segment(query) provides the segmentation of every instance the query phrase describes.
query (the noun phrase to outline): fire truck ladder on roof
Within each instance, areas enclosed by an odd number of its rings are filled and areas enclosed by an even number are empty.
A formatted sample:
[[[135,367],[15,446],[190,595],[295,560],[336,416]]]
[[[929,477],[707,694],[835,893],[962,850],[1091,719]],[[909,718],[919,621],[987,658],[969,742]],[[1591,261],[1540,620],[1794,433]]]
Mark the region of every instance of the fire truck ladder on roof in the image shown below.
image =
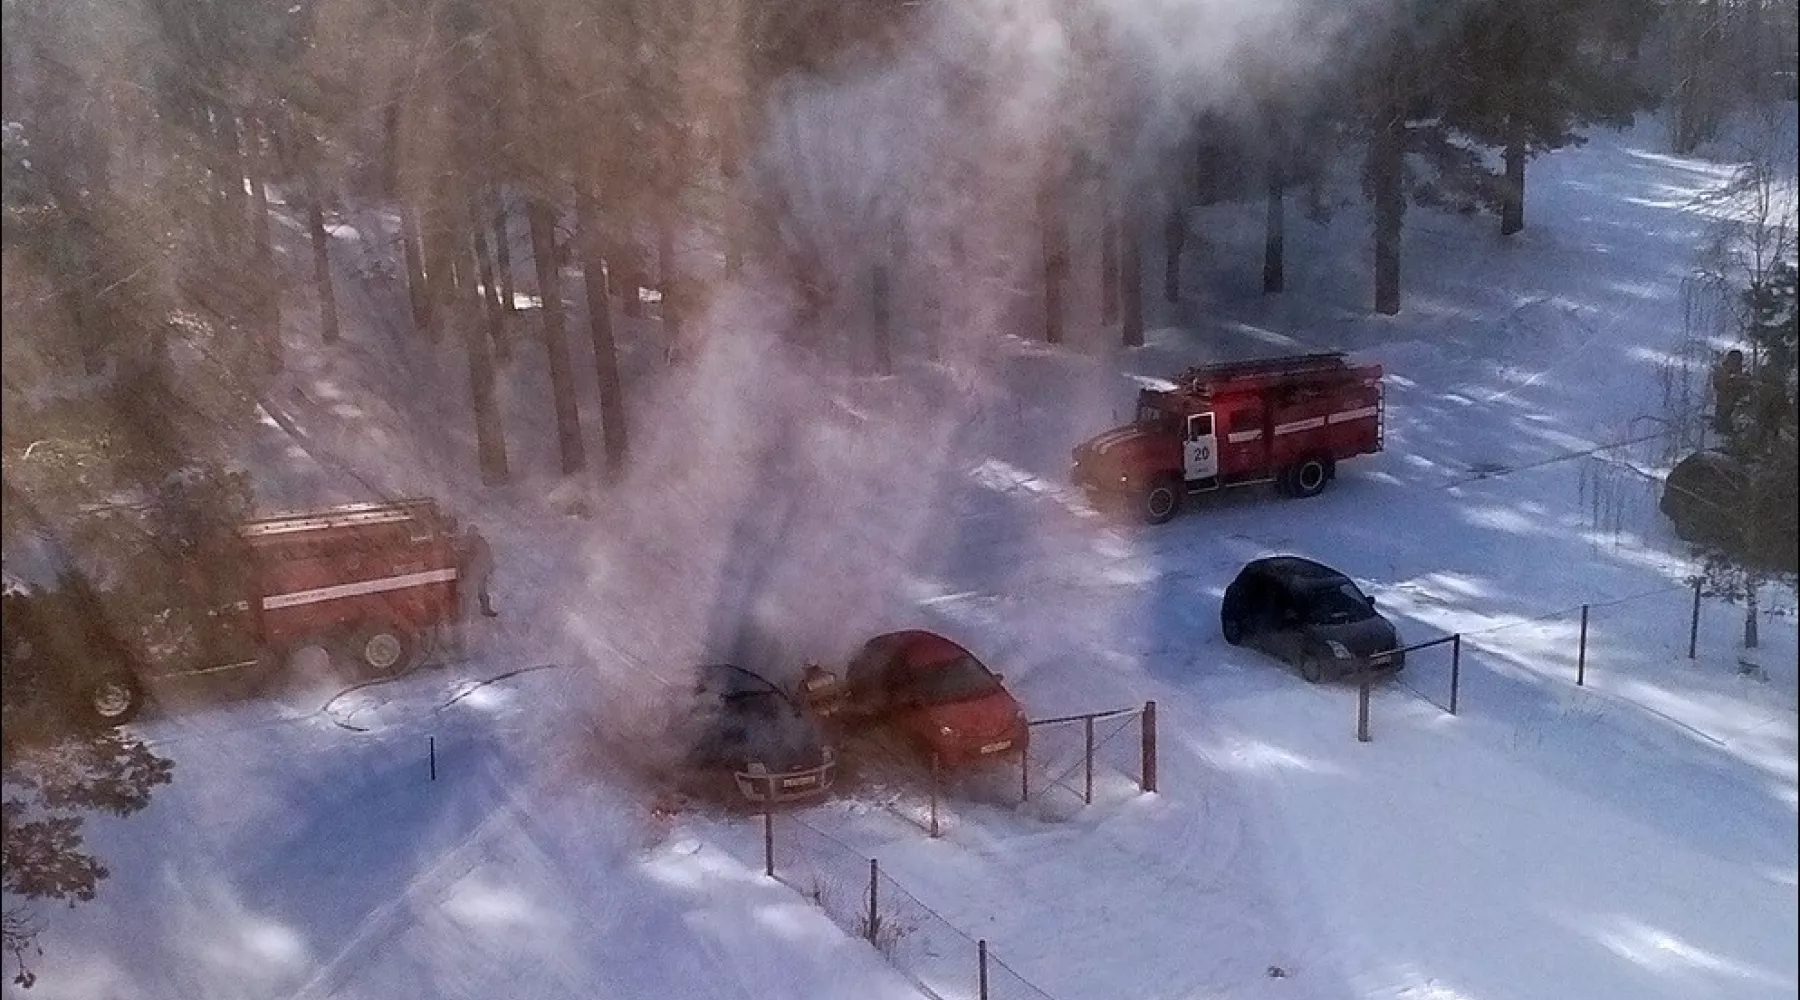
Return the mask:
[[[244,522],[238,529],[243,538],[257,538],[310,530],[407,521],[436,515],[436,502],[430,499],[411,499],[384,503],[367,503],[346,505],[310,514],[280,515]]]
[[[1183,385],[1204,384],[1224,379],[1255,376],[1270,377],[1297,375],[1342,370],[1347,367],[1344,354],[1340,352],[1326,352],[1276,358],[1270,358],[1192,366],[1184,371],[1177,381]]]

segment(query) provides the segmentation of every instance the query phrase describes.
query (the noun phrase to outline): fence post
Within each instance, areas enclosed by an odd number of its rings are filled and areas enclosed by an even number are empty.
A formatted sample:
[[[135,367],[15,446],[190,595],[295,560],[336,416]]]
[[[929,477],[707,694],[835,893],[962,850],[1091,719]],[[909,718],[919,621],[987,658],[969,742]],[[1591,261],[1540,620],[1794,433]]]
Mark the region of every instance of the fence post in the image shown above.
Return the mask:
[[[1687,656],[1691,660],[1696,659],[1697,647],[1697,637],[1702,595],[1702,580],[1696,577],[1693,587],[1693,595],[1688,652]]]
[[[868,928],[868,940],[872,945],[876,944],[879,929],[878,888],[879,873],[878,868],[878,860],[871,858],[870,863],[870,874]]]
[[[1094,729],[1094,719],[1091,715],[1084,719],[1085,750],[1084,755],[1085,762],[1084,781],[1084,804],[1091,804],[1093,799],[1093,761],[1095,748]]]
[[[929,836],[936,839],[939,835],[938,799],[939,795],[940,767],[938,754],[933,752],[931,756],[929,831]]]
[[[772,878],[775,874],[773,825],[772,810],[766,806],[763,815],[764,837],[765,875]]]
[[[988,962],[987,943],[984,938],[977,941],[978,951],[978,992],[979,1000],[989,1000],[988,979]]]
[[[1584,603],[1581,607],[1580,626],[1580,634],[1578,647],[1577,686],[1584,686],[1585,680],[1585,658],[1586,654],[1590,606]]]
[[[1154,793],[1157,789],[1157,725],[1156,702],[1152,700],[1145,703],[1140,725],[1141,731],[1141,770],[1140,785],[1141,791]]]
[[[431,781],[435,781],[437,772],[435,753],[435,736],[428,736],[428,749],[429,777]]]
[[[1460,657],[1461,639],[1460,632],[1452,635],[1452,666],[1449,711],[1451,715],[1456,716],[1458,709],[1458,705],[1460,670]]]
[[[1369,742],[1371,738],[1369,731],[1369,717],[1370,683],[1366,678],[1359,683],[1357,739],[1361,742]]]
[[[1019,757],[1021,772],[1020,786],[1021,790],[1021,804],[1029,801],[1029,728],[1027,734],[1027,745],[1021,752]]]

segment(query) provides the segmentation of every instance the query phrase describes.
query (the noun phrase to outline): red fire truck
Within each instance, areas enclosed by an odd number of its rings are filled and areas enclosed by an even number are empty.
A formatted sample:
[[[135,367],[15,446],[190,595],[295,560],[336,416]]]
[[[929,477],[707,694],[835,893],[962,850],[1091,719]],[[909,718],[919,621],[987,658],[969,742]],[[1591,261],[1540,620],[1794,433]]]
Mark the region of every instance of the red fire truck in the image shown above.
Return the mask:
[[[1135,421],[1093,437],[1073,449],[1073,480],[1094,499],[1103,503],[1128,501],[1149,524],[1165,523],[1178,512],[1183,497],[1226,487],[1273,482],[1286,496],[1309,497],[1320,493],[1335,475],[1337,461],[1383,449],[1382,367],[1352,364],[1339,352],[1207,365],[1187,369],[1169,388],[1141,389]]]
[[[347,659],[365,676],[398,674],[416,663],[432,630],[457,618],[460,607],[457,522],[429,498],[363,503],[255,519],[236,526],[231,538],[239,563],[216,575],[232,577],[222,603],[213,609],[198,645],[211,656],[211,662],[163,662],[124,637],[102,608],[104,599],[88,590],[42,595],[17,603],[22,618],[35,619],[35,625],[9,622],[9,633],[29,640],[8,655],[36,653],[45,662],[39,675],[53,675],[79,713],[103,724],[122,724],[142,707],[145,681],[223,674],[261,666],[279,669],[293,650],[315,644]]]

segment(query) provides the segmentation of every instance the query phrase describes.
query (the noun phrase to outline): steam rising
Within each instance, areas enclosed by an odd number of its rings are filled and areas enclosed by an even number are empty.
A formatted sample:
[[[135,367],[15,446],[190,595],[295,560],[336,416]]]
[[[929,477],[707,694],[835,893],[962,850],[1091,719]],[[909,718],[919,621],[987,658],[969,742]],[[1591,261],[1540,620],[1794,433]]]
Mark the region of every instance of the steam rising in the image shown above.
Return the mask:
[[[634,475],[624,512],[593,551],[595,570],[648,627],[642,646],[669,664],[731,659],[783,682],[811,658],[837,668],[864,638],[886,629],[920,625],[911,595],[930,592],[935,574],[960,557],[957,498],[1007,429],[988,426],[983,416],[1007,392],[988,360],[1039,311],[1037,194],[1048,174],[1068,175],[1077,158],[1089,163],[1061,202],[1073,216],[1076,292],[1070,305],[1072,338],[1098,322],[1079,291],[1099,252],[1079,244],[1103,202],[1160,202],[1157,185],[1181,179],[1180,145],[1202,110],[1253,120],[1256,99],[1302,83],[1332,41],[1336,23],[1308,5],[1159,0],[1082,7],[1041,0],[978,0],[926,5],[916,42],[857,75],[786,81],[763,110],[752,169],[771,242],[821,288],[822,312],[783,297],[786,283],[753,273],[741,284],[717,289],[699,327],[700,356],[656,387],[637,409]],[[888,380],[845,378],[816,360],[837,351],[851,368],[869,365],[868,277],[878,264],[894,275],[896,378]],[[1059,397],[1064,425],[1098,429],[1117,403],[1112,386],[1088,386]],[[1042,535],[1071,529],[1062,517],[1015,505],[1010,553],[1025,565]],[[989,567],[1000,590],[1016,567]],[[916,363],[933,344],[945,366]]]

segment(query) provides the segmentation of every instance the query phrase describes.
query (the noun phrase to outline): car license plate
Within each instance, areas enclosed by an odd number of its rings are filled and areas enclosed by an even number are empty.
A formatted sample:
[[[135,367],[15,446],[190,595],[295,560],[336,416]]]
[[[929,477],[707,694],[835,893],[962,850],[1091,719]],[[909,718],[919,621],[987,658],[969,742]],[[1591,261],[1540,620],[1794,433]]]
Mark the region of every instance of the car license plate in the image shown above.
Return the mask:
[[[1369,662],[1373,666],[1382,666],[1387,665],[1390,661],[1390,654],[1384,653],[1371,657]]]
[[[1012,745],[1012,740],[1005,740],[983,745],[981,748],[981,754],[988,754],[1000,752],[1009,749]]]
[[[799,777],[789,777],[782,780],[782,787],[787,788],[803,787],[816,784],[818,780],[816,776],[801,776]]]

